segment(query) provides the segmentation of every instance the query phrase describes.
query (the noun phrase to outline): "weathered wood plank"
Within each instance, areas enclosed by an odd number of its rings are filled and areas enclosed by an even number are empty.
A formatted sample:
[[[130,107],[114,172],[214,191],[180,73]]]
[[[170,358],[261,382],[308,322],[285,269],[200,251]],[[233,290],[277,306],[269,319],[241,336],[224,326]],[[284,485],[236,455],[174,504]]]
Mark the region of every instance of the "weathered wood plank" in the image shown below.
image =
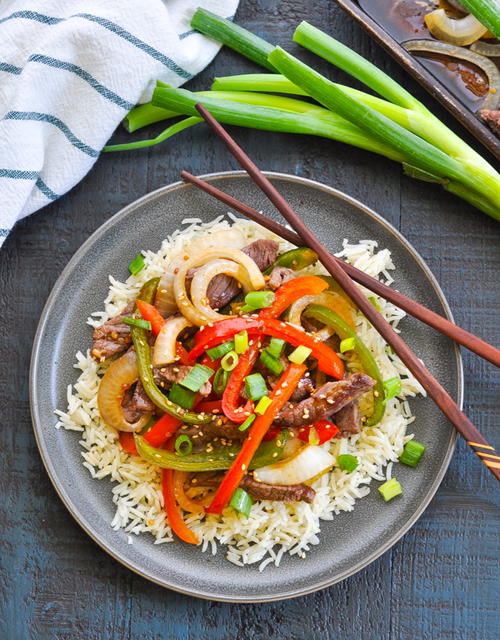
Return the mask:
[[[31,344],[42,306],[58,274],[82,242],[107,218],[127,203],[155,188],[176,180],[181,167],[199,173],[237,168],[208,130],[198,127],[181,134],[174,142],[142,152],[102,156],[90,174],[66,197],[19,224],[0,254],[1,358],[0,382],[3,390],[0,469],[3,493],[0,509],[0,637],[8,639],[67,640],[155,640],[159,638],[243,640],[332,638],[372,640],[455,638],[490,640],[498,636],[495,615],[500,597],[498,577],[498,492],[489,475],[481,469],[461,442],[441,489],[424,516],[394,549],[353,577],[322,592],[292,601],[262,605],[231,605],[200,601],[159,588],[126,570],[100,550],[72,520],[50,485],[35,447],[29,418],[27,374]],[[459,323],[498,345],[498,226],[435,187],[407,180],[394,163],[330,141],[303,136],[275,135],[232,128],[233,132],[262,168],[315,178],[357,197],[400,227],[433,268],[450,300]],[[303,18],[325,27],[401,81],[450,124],[450,118],[438,107],[329,0],[314,3],[271,0],[243,0],[237,19],[268,39],[297,50],[288,40],[295,24]],[[466,355],[466,409],[479,427],[494,441],[498,410],[498,374],[475,356]],[[213,76],[251,71],[252,65],[226,50],[191,86],[205,89]],[[319,69],[342,81],[346,78],[311,56],[305,56]],[[161,123],[146,132],[151,136],[161,129]],[[114,139],[125,140],[128,136],[119,130]]]

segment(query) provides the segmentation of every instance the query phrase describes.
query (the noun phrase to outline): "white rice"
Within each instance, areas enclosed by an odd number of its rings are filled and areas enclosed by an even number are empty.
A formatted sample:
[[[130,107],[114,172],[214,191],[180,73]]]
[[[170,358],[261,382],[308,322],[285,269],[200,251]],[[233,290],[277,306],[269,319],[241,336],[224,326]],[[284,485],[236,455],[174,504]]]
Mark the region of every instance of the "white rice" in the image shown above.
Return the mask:
[[[336,468],[315,482],[316,497],[312,504],[263,501],[255,502],[248,519],[227,508],[221,517],[186,515],[186,522],[197,534],[201,542],[201,550],[215,554],[220,545],[224,545],[227,560],[238,566],[255,563],[261,571],[272,564],[278,566],[285,553],[303,558],[309,549],[320,542],[321,520],[332,520],[337,513],[353,510],[356,500],[369,494],[372,480],[383,481],[393,476],[393,463],[397,461],[404,445],[412,436],[406,434],[406,428],[414,419],[407,398],[426,392],[363,316],[358,315],[356,322],[357,333],[377,361],[384,379],[400,376],[402,384],[401,397],[389,400],[383,420],[377,425],[344,439],[336,439],[324,445],[335,456],[346,453],[355,454],[360,464],[351,475]],[[128,545],[134,541],[130,535],[148,532],[154,536],[156,544],[172,542],[174,538],[165,516],[159,470],[139,457],[128,454],[120,446],[117,432],[103,423],[97,410],[97,389],[106,365],[96,363],[87,351],[77,353],[75,367],[79,372],[78,381],[67,389],[67,411],[56,410],[59,420],[56,427],[80,432],[83,464],[95,479],[108,478],[115,483],[110,491],[117,510],[110,525],[116,530],[123,529],[127,534]],[[131,276],[123,283],[110,276],[110,286],[103,310],[93,313],[87,324],[94,328],[117,314],[135,297],[144,282],[162,274],[168,257],[179,251],[197,237],[234,226],[242,230],[249,241],[258,238],[272,238],[279,242],[281,251],[289,249],[291,245],[259,226],[228,214],[208,223],[192,217],[183,221],[183,229],[175,232],[163,242],[159,252],[143,251],[146,266],[137,276]],[[379,249],[376,241],[364,240],[352,245],[344,239],[343,249],[338,255],[357,267],[389,284],[394,281],[389,272],[395,269],[389,250]],[[384,299],[375,297],[383,315],[395,328],[406,314]],[[309,267],[308,272],[323,272],[322,267]],[[374,295],[363,288],[367,296]]]

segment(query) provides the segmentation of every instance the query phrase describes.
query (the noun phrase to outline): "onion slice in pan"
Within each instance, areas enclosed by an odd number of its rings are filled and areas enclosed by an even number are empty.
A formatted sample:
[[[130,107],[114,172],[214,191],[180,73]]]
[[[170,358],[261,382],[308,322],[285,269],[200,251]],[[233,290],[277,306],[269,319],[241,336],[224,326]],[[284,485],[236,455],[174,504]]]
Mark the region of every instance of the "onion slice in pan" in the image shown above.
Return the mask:
[[[158,334],[153,348],[152,363],[155,366],[163,365],[173,363],[176,359],[176,344],[179,334],[186,328],[192,326],[190,322],[182,315],[179,315],[168,318]]]
[[[430,32],[435,38],[460,46],[469,45],[484,36],[488,30],[474,15],[470,14],[462,18],[457,19],[449,17],[446,13],[444,9],[437,9],[425,15],[425,23]]]

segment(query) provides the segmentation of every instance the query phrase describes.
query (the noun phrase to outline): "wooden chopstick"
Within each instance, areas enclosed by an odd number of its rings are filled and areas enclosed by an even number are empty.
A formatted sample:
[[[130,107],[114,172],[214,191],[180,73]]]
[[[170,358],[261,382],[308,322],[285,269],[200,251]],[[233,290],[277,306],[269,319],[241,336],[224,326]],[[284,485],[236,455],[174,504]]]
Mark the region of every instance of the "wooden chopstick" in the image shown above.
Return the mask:
[[[500,367],[500,351],[493,346],[410,298],[386,285],[371,276],[331,254],[334,259],[349,276],[355,281],[394,304],[409,314],[418,319],[497,366]],[[297,246],[304,246],[304,242],[298,234],[266,216],[221,190],[186,171],[182,171],[181,176],[184,181],[192,184],[231,208],[237,211],[291,243]]]
[[[231,153],[306,244],[317,253],[321,262],[382,337],[394,350],[425,389],[429,395],[466,441],[481,461],[499,481],[500,479],[500,458],[494,449],[476,428],[444,389],[403,340],[363,294],[324,246],[317,239],[283,197],[226,131],[201,104],[197,104],[196,109],[219,137]]]

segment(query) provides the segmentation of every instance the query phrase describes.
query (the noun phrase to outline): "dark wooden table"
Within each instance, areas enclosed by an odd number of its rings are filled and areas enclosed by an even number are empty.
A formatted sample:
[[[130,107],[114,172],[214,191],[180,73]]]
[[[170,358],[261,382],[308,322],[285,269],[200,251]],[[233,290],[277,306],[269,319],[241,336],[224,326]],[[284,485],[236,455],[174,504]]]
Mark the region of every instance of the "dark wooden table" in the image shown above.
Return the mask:
[[[200,173],[236,168],[232,160],[205,127],[188,130],[173,141],[142,152],[101,156],[88,176],[66,196],[18,225],[0,253],[2,425],[0,435],[2,501],[0,508],[0,639],[5,640],[75,640],[232,639],[245,640],[334,638],[343,640],[452,639],[492,640],[498,637],[499,573],[498,551],[499,495],[495,481],[460,441],[441,488],[422,518],[394,548],[350,579],[313,595],[289,601],[258,605],[232,605],[198,600],[157,587],[124,568],[105,553],[78,527],[55,494],[39,457],[31,427],[28,402],[28,371],[31,345],[41,310],[54,282],[74,252],[99,225],[120,208],[153,189],[177,180],[181,167]],[[310,137],[231,129],[260,167],[314,178],[342,190],[371,206],[402,231],[428,262],[447,295],[458,323],[495,344],[500,344],[499,311],[499,225],[439,188],[407,179],[395,163],[343,145]],[[325,28],[394,76],[464,137],[466,133],[329,0],[242,0],[237,20],[269,40],[288,46],[293,27],[303,18]],[[498,447],[498,371],[475,356],[465,352],[465,410],[481,431]],[[225,50],[191,86],[205,89],[213,76],[250,71],[253,65]],[[315,60],[314,64],[339,80],[342,75]],[[127,135],[118,131],[113,140],[125,140]]]

